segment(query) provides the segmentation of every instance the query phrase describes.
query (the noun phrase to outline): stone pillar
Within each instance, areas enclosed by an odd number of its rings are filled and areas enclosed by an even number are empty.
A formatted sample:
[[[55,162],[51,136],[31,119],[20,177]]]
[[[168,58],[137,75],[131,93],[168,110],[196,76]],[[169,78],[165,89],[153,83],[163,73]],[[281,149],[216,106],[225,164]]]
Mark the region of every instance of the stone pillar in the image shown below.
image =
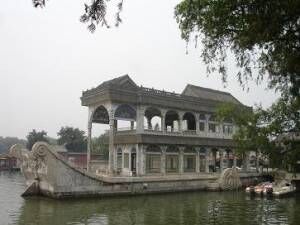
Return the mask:
[[[222,172],[224,168],[224,162],[223,164],[224,156],[224,150],[220,149],[222,150],[219,150],[220,160],[220,172]]]
[[[87,143],[87,171],[90,171],[90,167],[91,151],[92,145],[91,140],[92,142],[91,138],[92,128],[92,122],[89,118],[88,127]]]
[[[146,154],[145,147],[144,145],[140,145],[139,143],[140,155],[140,166],[139,164],[140,170],[140,175],[145,175],[146,173]]]
[[[208,123],[210,116],[211,115],[206,114],[205,117],[206,118],[205,123],[204,129],[205,133],[208,133],[209,131],[209,127]]]
[[[179,147],[179,173],[182,174],[184,173],[184,147]]]
[[[183,117],[183,113],[181,112],[179,112],[178,117],[179,115],[178,126],[178,131],[181,132],[182,132],[183,128],[182,130]]]
[[[133,130],[134,130],[134,121],[130,121],[130,129]]]
[[[166,174],[166,151],[167,147],[166,146],[162,146],[161,149],[162,149],[161,162],[161,174],[164,175]]]
[[[137,133],[143,133],[144,129],[144,108],[142,106],[138,106],[137,109]]]
[[[114,170],[114,145],[115,127],[114,112],[115,111],[111,110],[109,121],[110,128],[109,133],[109,159],[108,170],[109,174],[113,174]]]
[[[236,167],[237,165],[237,160],[236,155],[233,151],[233,167]]]
[[[200,153],[198,148],[196,151],[196,173],[200,173]]]
[[[195,115],[196,129],[196,134],[200,134],[200,123],[199,125],[200,122],[199,117],[199,113],[196,113]]]
[[[152,130],[152,128],[151,119],[147,117],[147,127],[148,125],[147,129]]]
[[[206,160],[205,165],[205,172],[209,173],[209,169],[210,159],[210,150],[208,149],[206,149],[205,158],[205,162]]]
[[[243,170],[244,172],[248,172],[250,168],[249,159],[249,152],[247,152],[246,151],[245,156],[243,160]]]
[[[219,133],[223,136],[224,133],[223,128],[223,123],[220,123],[218,124],[219,128]]]
[[[166,129],[165,120],[166,111],[165,110],[161,110],[161,129],[162,133],[166,133]]]

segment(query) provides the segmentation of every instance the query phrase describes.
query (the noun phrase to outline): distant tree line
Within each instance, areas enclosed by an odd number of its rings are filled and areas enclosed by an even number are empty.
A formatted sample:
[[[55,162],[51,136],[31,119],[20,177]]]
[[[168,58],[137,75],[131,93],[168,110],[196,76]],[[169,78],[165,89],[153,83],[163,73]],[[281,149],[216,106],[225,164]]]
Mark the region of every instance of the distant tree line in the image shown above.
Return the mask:
[[[0,137],[0,154],[8,151],[11,146],[15,144],[21,144],[27,148],[27,149],[31,150],[33,146],[36,142],[42,141],[54,145],[62,145],[70,152],[87,152],[87,138],[84,131],[80,130],[79,128],[75,128],[67,126],[61,128],[57,134],[59,139],[52,138],[48,136],[46,131],[42,130],[43,131],[38,131],[34,129],[28,133],[25,140],[14,137]],[[103,134],[98,137],[92,138],[92,153],[104,154],[104,157],[108,157],[108,134]]]
[[[16,137],[1,137],[0,135],[0,154],[7,152],[11,146],[13,146],[15,144],[21,144],[25,146],[26,146],[26,140],[20,139]]]

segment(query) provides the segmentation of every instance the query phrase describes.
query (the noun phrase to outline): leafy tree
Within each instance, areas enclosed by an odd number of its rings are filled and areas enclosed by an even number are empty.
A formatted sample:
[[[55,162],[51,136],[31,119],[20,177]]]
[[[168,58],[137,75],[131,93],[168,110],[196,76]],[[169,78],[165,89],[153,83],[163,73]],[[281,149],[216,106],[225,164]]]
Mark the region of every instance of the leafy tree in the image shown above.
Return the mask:
[[[0,135],[0,153],[7,152],[12,145],[16,144],[20,144],[24,146],[26,146],[26,140],[20,139],[16,137],[1,137]]]
[[[245,85],[249,79],[255,77],[259,83],[266,75],[269,80],[269,86],[289,91],[290,93],[299,98],[300,92],[300,24],[300,0],[288,0],[284,1],[260,0],[245,1],[235,0],[184,0],[175,7],[175,15],[181,31],[182,38],[188,42],[192,37],[201,38],[203,46],[202,56],[204,61],[208,66],[208,71],[211,72],[216,70],[223,75],[223,80],[226,81],[227,75],[226,61],[228,50],[234,53],[236,64],[240,69],[237,75],[238,79],[242,85]],[[258,75],[254,76],[253,68],[258,69]]]
[[[175,8],[175,16],[180,28],[182,38],[188,42],[194,37],[197,41],[200,37],[203,45],[202,57],[207,66],[208,72],[212,72],[216,70],[221,73],[224,83],[227,79],[227,72],[226,61],[228,50],[234,53],[236,64],[240,69],[236,75],[242,86],[245,87],[249,79],[255,78],[258,83],[267,76],[269,80],[269,87],[287,90],[299,99],[300,91],[300,68],[299,64],[300,58],[300,0],[281,0],[277,1],[267,0],[263,1],[259,0],[246,1],[236,0],[182,0]],[[84,4],[84,14],[80,17],[80,21],[84,23],[88,23],[88,29],[94,33],[97,24],[110,28],[106,18],[108,0],[92,0],[90,4]],[[120,13],[123,7],[123,0],[119,0],[117,5],[116,22],[116,27],[121,23]],[[35,7],[44,7],[47,0],[32,0]],[[252,70],[257,67],[258,75],[253,75],[257,72]]]
[[[109,153],[109,138],[108,133],[105,133],[99,136],[100,137],[94,138],[92,140],[92,153],[96,153],[103,154],[104,158],[107,159],[108,159]]]
[[[46,136],[48,134],[44,131],[43,130],[39,132],[34,129],[25,137],[27,138],[27,142],[26,147],[30,150],[31,150],[33,145],[37,142],[39,141],[43,141],[48,143],[48,140]]]
[[[96,25],[100,24],[101,26],[105,26],[106,28],[110,28],[110,26],[106,18],[107,6],[107,2],[109,2],[109,0],[91,0],[91,4],[84,4],[84,14],[80,17],[80,21],[84,23],[88,23],[88,29],[92,32],[94,32],[96,28]],[[119,26],[119,25],[122,21],[120,15],[121,12],[123,7],[123,0],[119,0],[119,2],[117,5],[117,10],[116,15],[115,26]],[[33,2],[34,7],[44,7],[46,3],[46,0],[32,0]]]
[[[219,120],[223,120],[229,117],[231,117],[238,129],[234,135],[233,138],[237,145],[237,151],[242,155],[249,151],[253,151],[260,152],[269,159],[270,166],[294,171],[300,158],[300,149],[299,140],[289,138],[294,134],[299,134],[300,128],[300,111],[298,109],[297,101],[289,96],[287,95],[282,97],[269,108],[264,110],[260,107],[256,107],[253,111],[237,105],[227,103],[220,106],[217,113]]]
[[[58,133],[57,133],[59,137],[57,141],[59,145],[65,145],[66,149],[70,151],[77,152],[85,152],[87,148],[87,143],[85,135],[84,136],[85,132],[77,128],[70,127],[66,126],[67,127],[62,127]]]

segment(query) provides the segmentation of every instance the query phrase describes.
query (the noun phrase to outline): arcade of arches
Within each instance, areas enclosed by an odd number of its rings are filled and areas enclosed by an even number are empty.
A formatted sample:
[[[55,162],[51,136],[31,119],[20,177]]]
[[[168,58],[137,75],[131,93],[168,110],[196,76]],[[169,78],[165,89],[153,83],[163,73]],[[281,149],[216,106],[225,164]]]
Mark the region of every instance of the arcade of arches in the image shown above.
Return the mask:
[[[206,146],[191,146],[166,144],[162,145],[136,144],[125,144],[121,145],[114,142],[115,136],[127,131],[127,134],[141,133],[150,131],[167,134],[174,133],[193,135],[197,135],[202,132],[213,133],[233,132],[233,123],[220,123],[216,121],[214,115],[209,113],[181,112],[174,110],[159,109],[154,107],[147,107],[141,108],[125,104],[120,105],[106,107],[102,105],[91,111],[88,127],[88,163],[90,162],[91,146],[91,129],[93,123],[109,124],[109,163],[108,170],[110,174],[129,176],[153,174],[171,174],[194,173],[205,173],[221,171],[236,164],[236,159],[233,154],[233,151],[224,147],[213,148]],[[129,126],[121,129],[117,126],[119,121],[125,121]]]

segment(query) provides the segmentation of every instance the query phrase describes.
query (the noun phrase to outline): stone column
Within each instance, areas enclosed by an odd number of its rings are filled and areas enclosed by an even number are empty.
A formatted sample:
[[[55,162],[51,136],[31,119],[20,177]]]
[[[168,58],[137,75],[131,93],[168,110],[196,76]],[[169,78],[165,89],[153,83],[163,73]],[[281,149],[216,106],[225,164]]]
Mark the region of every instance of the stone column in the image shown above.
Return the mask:
[[[137,133],[143,133],[144,129],[144,108],[142,106],[138,106],[137,109]]]
[[[178,113],[179,118],[178,123],[178,131],[181,132],[182,132],[182,128],[183,118],[183,113],[181,112]]]
[[[218,124],[219,128],[219,132],[222,137],[224,133],[223,128],[223,123],[220,123]]]
[[[165,110],[161,110],[161,129],[162,133],[166,133],[166,129],[165,120],[166,111]]]
[[[90,171],[90,167],[91,151],[92,145],[91,140],[92,142],[91,138],[92,128],[92,122],[89,118],[88,127],[87,143],[87,171]]]
[[[205,117],[206,118],[204,128],[205,133],[208,133],[209,131],[208,120],[209,122],[210,115],[206,114]]]
[[[114,112],[115,111],[111,110],[109,121],[110,128],[109,133],[109,159],[108,170],[109,174],[113,174],[114,170],[114,145],[115,127]]]
[[[209,173],[209,169],[210,157],[210,152],[211,154],[210,149],[206,149],[205,158],[205,172]]]
[[[134,121],[130,121],[130,129],[133,130],[134,130]]]
[[[232,154],[233,154],[233,167],[236,167],[237,165],[237,161],[236,154],[234,152],[234,150]]]
[[[179,173],[182,174],[184,173],[184,147],[179,147]]]
[[[152,130],[152,128],[151,119],[147,117],[147,127],[148,125],[147,129]]]
[[[199,117],[199,113],[196,113],[195,115],[196,129],[196,134],[200,134],[200,127],[199,123],[200,123]]]
[[[162,146],[161,149],[162,149],[161,162],[161,174],[164,175],[166,174],[166,151],[167,147],[166,146]]]
[[[224,168],[224,162],[223,164],[224,154],[224,150],[220,149],[222,150],[219,150],[220,160],[220,172],[222,172]]]
[[[146,154],[145,147],[144,145],[140,145],[139,143],[140,155],[140,166],[139,164],[140,170],[140,175],[145,175],[146,173]]]
[[[196,151],[196,173],[200,173],[200,153],[198,148]]]
[[[244,172],[248,172],[250,167],[249,162],[249,152],[247,152],[246,151],[245,156],[243,160],[243,170]]]

